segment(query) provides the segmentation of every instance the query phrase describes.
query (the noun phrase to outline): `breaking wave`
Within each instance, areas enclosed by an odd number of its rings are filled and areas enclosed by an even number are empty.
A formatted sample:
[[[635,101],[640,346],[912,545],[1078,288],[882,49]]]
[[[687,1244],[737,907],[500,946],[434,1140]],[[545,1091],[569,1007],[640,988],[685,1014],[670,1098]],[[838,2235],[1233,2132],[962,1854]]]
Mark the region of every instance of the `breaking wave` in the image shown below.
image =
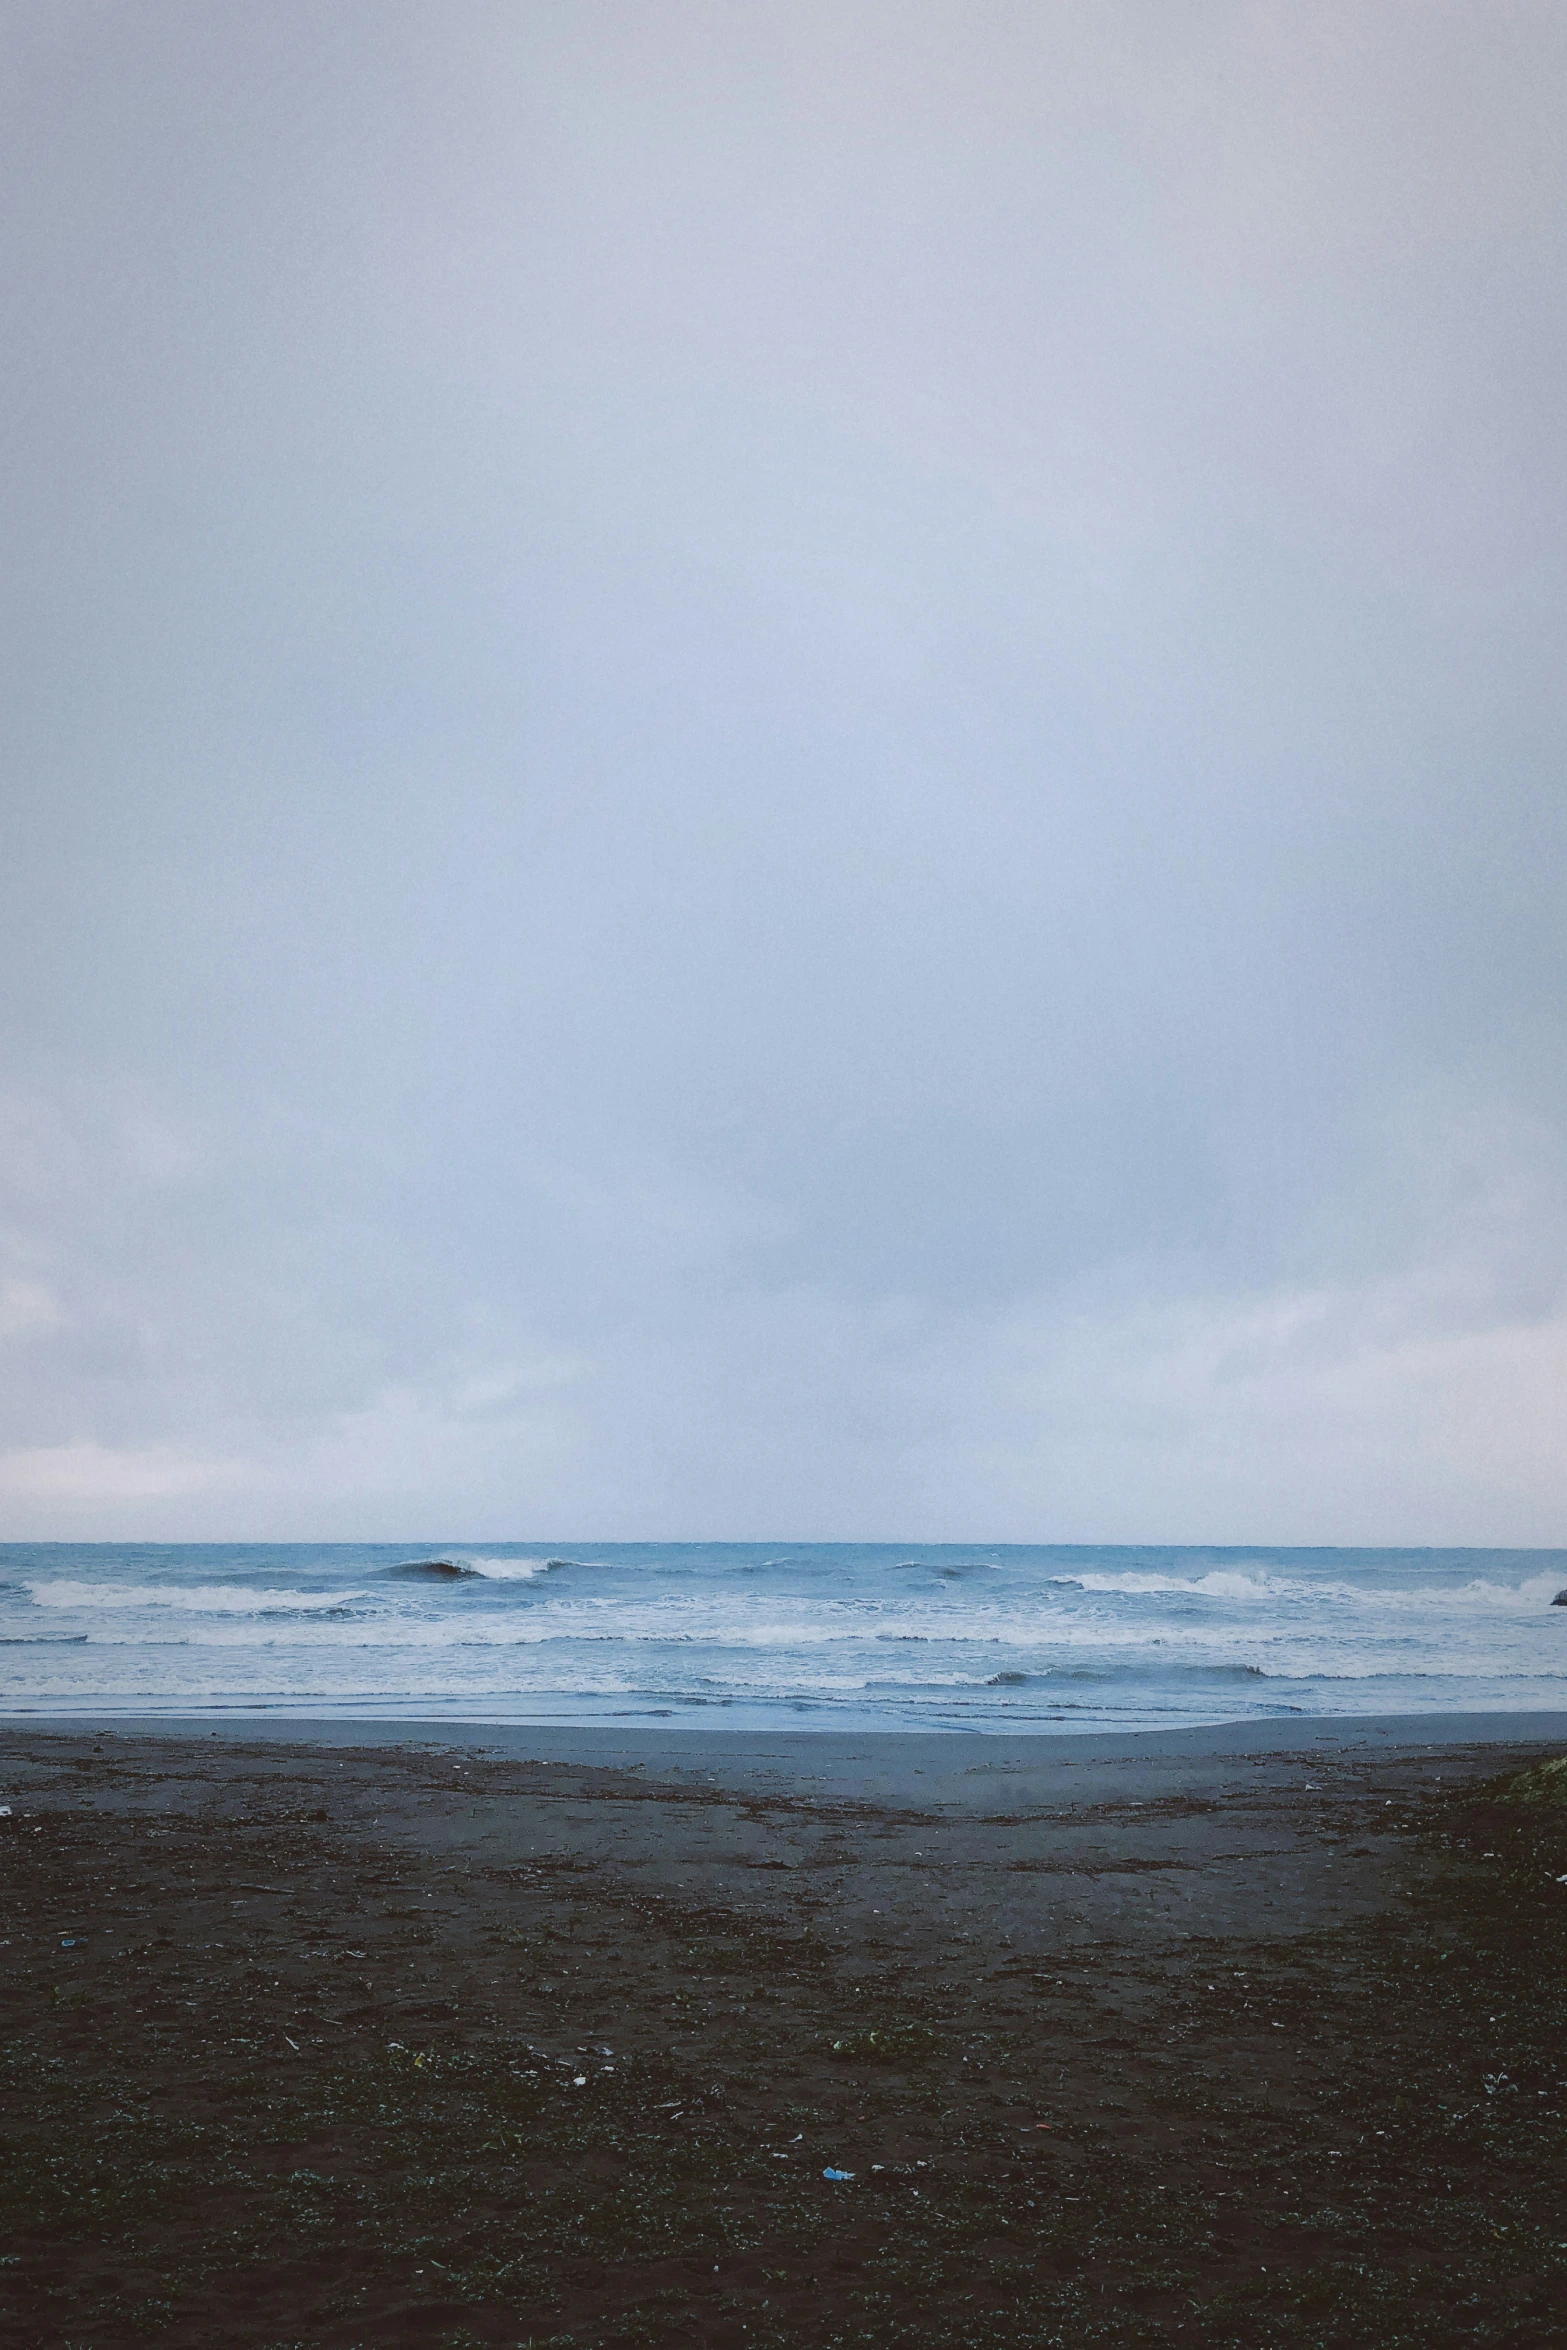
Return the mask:
[[[477,1555],[465,1563],[476,1577],[488,1581],[505,1582],[534,1580],[560,1569],[577,1566],[580,1562],[558,1557],[514,1559]]]
[[[401,1562],[385,1571],[394,1578],[446,1583],[465,1581],[498,1582],[530,1581],[577,1562],[556,1558],[535,1558],[513,1559],[490,1556],[453,1555]]]
[[[1261,1570],[1225,1569],[1189,1576],[1157,1571],[1085,1572],[1051,1577],[1052,1588],[1127,1596],[1194,1597],[1244,1605],[1282,1602],[1337,1603],[1430,1609],[1456,1607],[1535,1611],[1549,1602],[1560,1583],[1559,1573],[1547,1573],[1510,1583],[1477,1578],[1460,1585],[1414,1588],[1282,1575]]]

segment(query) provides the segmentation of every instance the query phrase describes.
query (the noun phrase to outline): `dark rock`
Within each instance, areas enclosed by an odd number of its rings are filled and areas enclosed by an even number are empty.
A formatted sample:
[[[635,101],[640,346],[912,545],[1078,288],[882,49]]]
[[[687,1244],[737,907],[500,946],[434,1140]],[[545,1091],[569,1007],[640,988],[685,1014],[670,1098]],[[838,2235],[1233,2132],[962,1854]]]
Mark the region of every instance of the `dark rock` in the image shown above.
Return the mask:
[[[1567,1588],[1557,1593],[1550,1604],[1559,1607],[1567,1607]]]

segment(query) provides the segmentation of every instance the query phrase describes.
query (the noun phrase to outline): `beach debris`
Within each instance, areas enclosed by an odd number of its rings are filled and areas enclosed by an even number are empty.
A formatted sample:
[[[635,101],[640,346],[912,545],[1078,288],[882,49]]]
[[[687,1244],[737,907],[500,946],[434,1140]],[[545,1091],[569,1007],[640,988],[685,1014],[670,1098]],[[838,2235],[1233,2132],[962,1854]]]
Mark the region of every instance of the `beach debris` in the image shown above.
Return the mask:
[[[0,1805],[0,1817],[7,1818],[12,1817],[12,1807],[8,1804]]]
[[[579,2074],[573,2077],[572,2084],[575,2087],[587,2085],[587,2076]]]
[[[828,2181],[841,2183],[853,2180],[856,2174],[851,2171],[846,2171],[829,2166],[825,2168],[822,2175]]]
[[[833,2041],[831,2047],[833,2056],[841,2061],[895,2063],[908,2061],[931,2053],[937,2044],[938,2036],[930,2027],[916,2021],[906,2021],[886,2026],[859,2031]]]

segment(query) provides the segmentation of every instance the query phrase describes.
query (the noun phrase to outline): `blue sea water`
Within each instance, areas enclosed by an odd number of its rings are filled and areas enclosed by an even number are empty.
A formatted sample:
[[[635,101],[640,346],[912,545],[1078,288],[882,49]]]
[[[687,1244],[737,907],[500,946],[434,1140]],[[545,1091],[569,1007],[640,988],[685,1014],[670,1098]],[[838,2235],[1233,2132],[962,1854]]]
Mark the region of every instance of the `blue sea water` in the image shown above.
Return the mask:
[[[0,1545],[0,1709],[13,1716],[279,1713],[484,1721],[1012,1731],[1171,1726],[1298,1715],[1567,1707],[1567,1610],[1549,1606],[1567,1580],[1567,1552],[733,1544],[494,1544],[453,1548],[391,1545]]]

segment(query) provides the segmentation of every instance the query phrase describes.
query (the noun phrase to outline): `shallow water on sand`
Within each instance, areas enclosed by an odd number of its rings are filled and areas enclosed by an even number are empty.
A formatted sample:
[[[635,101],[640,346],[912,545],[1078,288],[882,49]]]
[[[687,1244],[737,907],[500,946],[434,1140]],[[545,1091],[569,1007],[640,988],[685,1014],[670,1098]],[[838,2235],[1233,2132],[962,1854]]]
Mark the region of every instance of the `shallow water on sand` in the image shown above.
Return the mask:
[[[10,1714],[247,1712],[566,1722],[705,1721],[715,1727],[1041,1729],[1166,1726],[1273,1716],[1546,1708],[1567,1704],[1567,1611],[1549,1604],[1567,1581],[1567,1552],[840,1545],[494,1544],[477,1546],[319,1545],[0,1545],[0,1702]]]

